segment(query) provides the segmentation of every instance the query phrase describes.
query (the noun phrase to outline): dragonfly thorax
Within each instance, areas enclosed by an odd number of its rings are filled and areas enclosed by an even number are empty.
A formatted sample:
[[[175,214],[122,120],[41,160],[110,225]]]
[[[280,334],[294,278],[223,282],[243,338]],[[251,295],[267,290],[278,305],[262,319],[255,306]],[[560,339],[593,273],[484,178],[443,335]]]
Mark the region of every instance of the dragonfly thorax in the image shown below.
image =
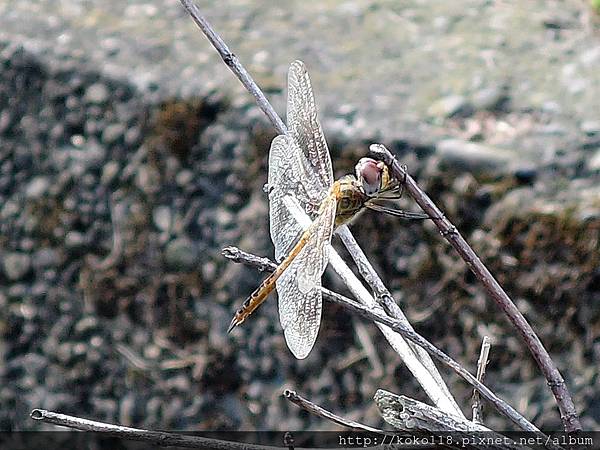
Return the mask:
[[[332,191],[337,200],[336,216],[335,223],[336,227],[349,222],[356,217],[359,212],[363,209],[365,203],[369,198],[364,192],[360,183],[354,175],[346,175],[335,182],[332,187]]]
[[[390,180],[389,173],[386,165],[381,161],[377,161],[371,158],[365,157],[360,159],[355,168],[356,177],[363,191],[367,196],[371,197],[375,196],[389,184]]]

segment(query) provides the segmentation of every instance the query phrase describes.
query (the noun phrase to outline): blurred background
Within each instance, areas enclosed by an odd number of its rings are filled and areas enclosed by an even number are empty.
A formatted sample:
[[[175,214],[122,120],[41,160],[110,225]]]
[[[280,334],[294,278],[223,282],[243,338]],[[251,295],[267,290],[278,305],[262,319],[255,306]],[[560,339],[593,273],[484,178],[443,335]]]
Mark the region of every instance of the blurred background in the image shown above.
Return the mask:
[[[286,347],[278,320],[275,295],[232,335],[225,333],[233,312],[265,275],[224,260],[219,251],[228,244],[272,258],[264,184],[268,151],[274,130],[177,1],[41,0],[34,2],[0,1],[0,430],[54,429],[29,420],[30,409],[42,408],[125,425],[177,430],[251,430],[332,429],[333,425],[310,416],[281,398],[283,388],[291,388],[337,414],[375,426],[384,425],[371,398],[379,387],[427,402],[425,395],[373,324],[360,322],[339,307],[326,303],[319,339],[308,359],[297,361]],[[363,0],[304,2],[197,1],[197,5],[257,80],[282,117],[285,112],[286,74],[290,61],[301,58],[308,67],[337,177],[350,171],[372,141],[386,144],[465,236],[533,326],[566,379],[586,430],[600,430],[600,12],[592,1],[519,1],[461,0],[456,2]],[[549,431],[563,428],[552,395],[526,347],[459,258],[430,223],[409,223],[367,212],[351,229],[418,332],[474,372],[483,335],[491,336],[492,348],[486,384],[537,425]],[[470,415],[471,389],[453,374],[439,367],[465,413]],[[493,429],[513,429],[488,407],[483,420]],[[324,286],[346,293],[337,278],[326,273]],[[357,339],[357,330],[366,330],[366,341]],[[418,210],[408,198],[401,206]]]

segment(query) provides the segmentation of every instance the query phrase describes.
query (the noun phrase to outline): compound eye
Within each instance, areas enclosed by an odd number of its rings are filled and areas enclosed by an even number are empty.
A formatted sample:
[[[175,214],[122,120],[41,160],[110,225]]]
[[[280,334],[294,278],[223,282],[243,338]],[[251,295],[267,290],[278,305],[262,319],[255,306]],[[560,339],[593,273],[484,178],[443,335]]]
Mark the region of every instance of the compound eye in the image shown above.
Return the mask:
[[[382,181],[382,168],[378,162],[370,158],[362,158],[356,166],[357,177],[365,194],[371,196],[377,193],[381,189]]]

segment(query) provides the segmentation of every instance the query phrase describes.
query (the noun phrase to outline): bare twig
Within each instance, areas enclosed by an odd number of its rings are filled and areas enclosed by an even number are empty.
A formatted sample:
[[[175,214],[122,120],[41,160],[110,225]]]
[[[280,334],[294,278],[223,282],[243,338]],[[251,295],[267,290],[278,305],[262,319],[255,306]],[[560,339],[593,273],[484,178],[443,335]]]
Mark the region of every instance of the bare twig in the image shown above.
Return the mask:
[[[383,306],[390,316],[402,322],[407,328],[412,329],[412,326],[378,275],[351,233],[348,227],[344,225],[337,230],[337,234],[341,239],[348,250],[358,268],[361,275],[373,290],[377,298],[377,302]],[[427,369],[447,398],[454,400],[428,354],[421,347],[413,345],[409,343],[408,350],[412,351],[414,355]],[[457,404],[450,412],[464,417]]]
[[[100,432],[125,439],[152,443],[164,447],[176,446],[188,448],[212,450],[273,450],[281,447],[265,446],[233,442],[193,436],[189,436],[173,433],[134,428],[94,421],[41,409],[33,409],[30,415],[34,420],[84,431]]]
[[[408,328],[400,321],[388,316],[383,308],[368,308],[355,301],[322,287],[323,297],[343,306],[355,313],[370,320],[383,324],[424,349],[431,355],[447,366],[481,393],[484,398],[494,405],[498,411],[522,429],[526,431],[536,432],[545,437],[537,428],[508,404],[497,396],[458,363],[413,330]],[[272,262],[266,264],[267,259],[254,256],[233,247],[227,247],[223,253],[235,262],[240,262],[253,266],[258,260],[261,267],[268,270],[274,270],[277,266]]]
[[[558,405],[565,430],[569,433],[582,430],[580,422],[571,396],[563,378],[538,337],[532,328],[493,276],[454,226],[434,203],[419,187],[415,181],[398,162],[385,146],[378,144],[372,144],[369,149],[386,163],[392,170],[392,174],[400,180],[405,180],[404,184],[406,190],[426,213],[430,216],[444,238],[453,246],[493,299],[508,317],[525,342],[545,377]]]
[[[356,430],[368,432],[385,434],[384,430],[374,428],[340,417],[308,400],[299,395],[294,391],[286,389],[283,394],[284,397],[301,408],[313,414],[331,421],[337,424]]]
[[[229,246],[222,249],[222,255],[236,263],[242,263],[252,267],[262,272],[273,272],[277,268],[277,264],[276,264],[268,258],[264,257],[260,257],[250,253],[241,250],[234,246]]]
[[[224,62],[242,83],[245,88],[254,96],[258,105],[265,114],[270,120],[279,134],[286,134],[287,130],[286,126],[270,104],[262,91],[254,81],[250,75],[240,63],[236,55],[232,53],[226,44],[222,39],[212,28],[208,22],[201,14],[196,5],[191,0],[180,0],[182,4],[194,21],[206,36],[214,47],[218,52]]]
[[[488,363],[490,348],[491,346],[489,336],[484,336],[477,365],[477,375],[476,377],[478,381],[483,383],[485,376],[486,368]],[[483,423],[483,405],[480,400],[480,396],[478,390],[473,390],[472,415],[472,421],[481,424]]]
[[[374,399],[385,421],[399,430],[411,433],[426,432],[453,432],[452,436],[457,438],[457,448],[512,450],[528,448],[520,445],[512,444],[502,435],[494,432],[483,426],[458,417],[452,416],[434,407],[404,396],[400,396],[384,390],[380,389],[375,394]],[[479,442],[473,439],[473,435],[485,433],[486,439]]]
[[[413,348],[400,337],[378,324],[378,326],[394,350],[399,354],[406,365],[435,404],[452,414],[463,415],[455,400],[449,391],[437,369],[428,355],[417,348]],[[262,92],[235,56],[191,1],[180,0],[193,19],[215,48],[225,63],[238,78],[244,86],[255,98],[259,106],[271,121],[276,129],[281,134],[287,134],[287,129]],[[380,292],[383,285],[377,274],[367,260],[363,252],[355,252],[355,248],[359,248],[347,227],[340,227],[339,233],[344,234],[343,241],[353,258],[357,262],[360,272],[370,285],[374,292]],[[364,304],[371,305],[377,302],[357,279],[334,249],[330,249],[330,261],[331,265],[344,281],[348,287]],[[298,214],[293,215],[302,224],[301,216],[308,216],[298,207]],[[398,315],[399,320],[405,319],[403,315]]]

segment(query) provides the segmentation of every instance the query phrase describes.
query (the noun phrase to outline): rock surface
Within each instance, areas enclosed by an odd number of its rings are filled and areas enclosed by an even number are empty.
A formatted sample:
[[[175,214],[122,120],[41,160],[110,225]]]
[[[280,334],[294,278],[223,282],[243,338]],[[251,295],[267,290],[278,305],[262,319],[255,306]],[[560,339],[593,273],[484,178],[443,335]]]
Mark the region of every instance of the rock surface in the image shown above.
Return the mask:
[[[384,373],[374,374],[372,357],[357,340],[350,315],[327,303],[317,345],[308,359],[297,362],[285,347],[273,298],[231,337],[225,332],[233,311],[263,276],[225,261],[218,253],[227,244],[270,256],[266,195],[266,155],[273,131],[251,99],[223,65],[177,1],[49,1],[0,3],[0,278],[0,402],[0,430],[35,429],[27,415],[36,406],[126,425],[171,429],[324,429],[333,425],[302,415],[279,396],[284,384],[341,415],[374,425],[383,423],[372,406],[372,396],[378,387],[424,400],[424,395],[372,325],[368,325]],[[391,2],[306,2],[301,6],[278,2],[197,2],[282,113],[287,65],[297,57],[307,63],[338,176],[349,171],[371,141],[382,141],[395,151],[426,190],[465,235],[538,332],[570,385],[586,429],[600,429],[600,330],[600,232],[599,151],[600,45],[597,21],[581,2],[529,2],[521,4],[465,0],[405,5]],[[352,230],[418,330],[467,367],[474,367],[483,334],[493,338],[489,378],[492,388],[543,429],[560,429],[560,421],[548,388],[520,340],[430,223],[399,224],[395,219],[366,213]],[[472,392],[453,376],[448,377],[450,388],[467,412]],[[499,430],[509,427],[500,417],[486,412],[486,424]],[[339,281],[327,275],[324,284],[339,290]],[[404,198],[403,207],[416,208]]]

